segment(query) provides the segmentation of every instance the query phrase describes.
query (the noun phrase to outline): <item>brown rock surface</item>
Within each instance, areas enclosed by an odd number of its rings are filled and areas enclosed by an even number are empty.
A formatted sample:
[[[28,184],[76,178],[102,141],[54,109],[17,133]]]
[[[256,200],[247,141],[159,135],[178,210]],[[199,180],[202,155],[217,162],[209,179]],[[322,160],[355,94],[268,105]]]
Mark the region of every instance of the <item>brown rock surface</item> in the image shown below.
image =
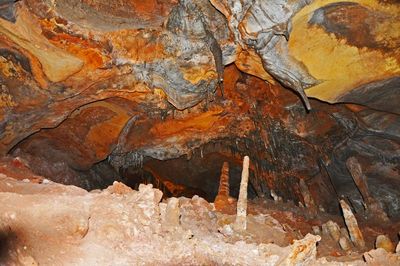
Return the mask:
[[[17,264],[201,264],[312,264],[321,265],[342,255],[344,261],[362,258],[359,246],[340,251],[338,243],[344,236],[336,232],[334,238],[324,236],[320,239],[306,234],[329,221],[343,227],[338,199],[345,199],[365,241],[366,250],[372,248],[377,235],[386,235],[393,240],[400,229],[400,99],[399,88],[400,58],[399,1],[364,0],[347,2],[315,0],[275,1],[180,0],[118,1],[92,0],[6,0],[0,2],[0,157],[0,241],[8,244],[7,255]],[[247,231],[239,232],[232,230],[239,190],[242,157],[249,154]],[[379,249],[365,254],[367,263],[395,261],[397,257],[384,253]],[[228,190],[218,194],[221,165],[229,164],[229,178],[221,179]]]

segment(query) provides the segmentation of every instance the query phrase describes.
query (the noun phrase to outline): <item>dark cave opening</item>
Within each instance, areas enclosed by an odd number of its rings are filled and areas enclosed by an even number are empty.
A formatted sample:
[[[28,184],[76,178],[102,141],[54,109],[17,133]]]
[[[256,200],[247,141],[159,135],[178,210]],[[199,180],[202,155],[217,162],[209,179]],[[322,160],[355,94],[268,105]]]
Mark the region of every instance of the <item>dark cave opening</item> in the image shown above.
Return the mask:
[[[196,154],[189,159],[185,155],[176,159],[160,160],[149,158],[144,158],[143,167],[138,169],[133,167],[124,168],[120,173],[122,182],[135,189],[142,183],[147,184],[153,184],[153,187],[158,188],[164,193],[164,197],[180,197],[182,196],[191,198],[195,195],[202,197],[208,201],[213,202],[217,194],[220,180],[221,169],[223,162],[229,162],[229,166],[230,177],[229,181],[230,185],[230,196],[234,198],[238,198],[241,177],[242,165],[231,158],[225,156],[218,153],[212,153],[204,155]],[[255,198],[257,194],[252,183],[254,176],[254,172],[250,170],[250,179],[248,189],[248,196],[250,199]]]

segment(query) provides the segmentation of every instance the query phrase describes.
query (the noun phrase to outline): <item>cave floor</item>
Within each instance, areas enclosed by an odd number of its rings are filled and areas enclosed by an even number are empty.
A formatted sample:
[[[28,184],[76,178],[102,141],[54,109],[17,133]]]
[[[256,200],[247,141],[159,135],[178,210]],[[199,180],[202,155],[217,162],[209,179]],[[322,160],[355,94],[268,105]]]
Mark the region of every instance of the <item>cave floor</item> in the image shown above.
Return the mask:
[[[216,211],[214,205],[198,196],[162,199],[162,192],[151,185],[140,185],[138,192],[121,183],[117,182],[103,190],[87,191],[78,187],[58,184],[31,173],[14,159],[9,167],[0,167],[0,265],[11,265],[189,265],[387,265],[400,265],[400,254],[387,252],[383,249],[373,249],[373,240],[368,237],[393,232],[398,223],[391,223],[390,227],[385,228],[374,225],[364,225],[360,222],[368,246],[364,249],[358,249],[353,246],[347,251],[343,251],[338,244],[320,226],[329,221],[335,221],[340,227],[344,226],[340,216],[325,214],[314,215],[305,208],[298,207],[293,204],[259,198],[248,202],[247,230],[243,231],[235,228],[235,215]],[[236,209],[233,204],[227,208]]]

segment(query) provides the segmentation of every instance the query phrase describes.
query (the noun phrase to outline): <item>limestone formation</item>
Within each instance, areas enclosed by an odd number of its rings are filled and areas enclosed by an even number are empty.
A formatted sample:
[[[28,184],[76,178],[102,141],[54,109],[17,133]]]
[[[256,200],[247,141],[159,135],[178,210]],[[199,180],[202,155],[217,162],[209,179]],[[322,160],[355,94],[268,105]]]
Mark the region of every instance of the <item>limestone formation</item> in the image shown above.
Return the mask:
[[[346,165],[349,171],[363,198],[366,203],[369,204],[372,196],[370,195],[366,178],[362,171],[361,167],[358,161],[355,157],[351,157],[346,161]]]
[[[388,252],[392,252],[392,254],[395,250],[395,246],[391,240],[387,235],[378,235],[375,242],[375,247],[378,248],[382,248],[386,250]]]
[[[370,193],[368,187],[366,176],[363,174],[361,166],[357,159],[355,157],[351,157],[346,161],[346,165],[356,185],[360,192],[367,207],[367,211],[371,218],[388,222],[389,220],[387,215],[380,205],[376,200]]]
[[[168,199],[163,221],[163,226],[167,228],[175,228],[179,226],[180,224],[180,216],[179,199],[173,197]]]
[[[400,257],[397,255],[390,253],[389,253],[385,250],[381,248],[377,249],[374,249],[368,252],[365,252],[363,256],[364,259],[368,266],[369,265],[399,265],[400,261]]]
[[[352,244],[349,237],[348,232],[344,227],[340,228],[340,235],[339,244],[342,249],[346,251],[350,250],[352,248]]]
[[[343,216],[350,236],[351,241],[355,244],[354,245],[360,248],[364,248],[365,247],[365,243],[364,238],[358,226],[357,220],[356,219],[350,208],[350,207],[344,200],[340,200],[340,204],[343,212]]]
[[[321,240],[321,236],[316,236],[308,234],[303,238],[305,239],[295,241],[291,248],[291,252],[282,264],[283,265],[307,265],[315,262],[316,258],[317,251],[316,246],[317,242]]]
[[[321,235],[321,230],[319,226],[312,226],[313,234],[316,235]]]
[[[397,230],[400,213],[400,185],[397,165],[400,160],[400,32],[400,2],[395,0],[239,0],[0,0],[0,265],[276,265],[283,264],[314,265],[335,264],[336,257],[345,264],[352,259],[361,257],[365,247],[372,247],[375,236],[387,234],[394,240],[393,230]],[[379,248],[364,254],[368,263],[396,265],[399,256]],[[351,208],[343,201],[341,205],[350,236],[332,222],[342,219],[337,199],[343,196]],[[387,239],[380,237],[376,244],[387,249]],[[309,236],[309,232],[324,235],[316,248],[319,237]],[[242,181],[240,175],[243,155],[251,156],[244,159]],[[320,260],[315,256],[317,247]]]
[[[345,237],[340,237],[339,242],[340,247],[345,251],[347,251],[351,249],[352,248],[351,243],[349,239]]]
[[[229,164],[228,162],[224,162],[221,171],[220,180],[218,192],[217,197],[226,197],[226,198],[230,196],[229,193],[230,193],[229,186]]]
[[[339,241],[341,235],[341,231],[340,228],[337,223],[334,222],[330,220],[326,223],[322,225],[322,229],[324,233],[324,234],[329,235],[332,239],[336,241],[336,242]]]
[[[281,197],[277,195],[275,191],[271,189],[270,194],[274,201],[278,202],[282,200],[282,199]]]
[[[229,164],[228,162],[224,162],[222,167],[220,176],[218,192],[216,197],[214,201],[214,204],[216,209],[221,211],[222,210],[227,206],[225,205],[229,205],[230,192],[229,187]]]
[[[307,185],[303,179],[300,179],[299,183],[300,191],[303,197],[305,205],[311,212],[311,213],[316,214],[317,210],[317,208],[310,192]]]
[[[241,179],[240,187],[239,196],[237,204],[237,211],[235,223],[235,229],[242,231],[247,229],[247,190],[248,186],[249,170],[249,165],[250,161],[248,156],[243,157],[243,165]]]

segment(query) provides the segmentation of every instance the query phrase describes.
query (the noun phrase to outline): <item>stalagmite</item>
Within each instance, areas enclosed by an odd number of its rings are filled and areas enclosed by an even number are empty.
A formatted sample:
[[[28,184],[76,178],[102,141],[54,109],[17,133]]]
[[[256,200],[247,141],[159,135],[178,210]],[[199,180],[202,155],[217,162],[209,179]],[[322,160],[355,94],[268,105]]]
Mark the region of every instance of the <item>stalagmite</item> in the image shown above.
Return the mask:
[[[346,161],[346,165],[356,185],[359,190],[366,205],[370,217],[376,219],[386,222],[390,220],[389,219],[386,213],[379,204],[379,203],[370,193],[368,187],[366,176],[363,174],[361,166],[357,159],[355,157],[351,157]]]
[[[323,232],[331,237],[332,237],[336,242],[339,241],[341,232],[340,233],[340,228],[337,223],[334,222],[330,220],[326,223],[322,225]]]
[[[232,201],[230,196],[229,177],[229,164],[228,162],[224,162],[222,167],[221,170],[220,181],[219,186],[218,193],[214,201],[214,205],[217,211],[226,212],[229,207],[229,206]]]
[[[247,192],[249,173],[249,157],[245,156],[243,160],[243,166],[241,180],[239,196],[237,206],[237,214],[235,224],[235,229],[240,230],[246,230],[247,226],[247,220],[246,222],[247,212]]]
[[[170,198],[169,198],[167,203],[164,220],[164,226],[167,228],[174,228],[179,226],[180,220],[180,216],[179,199],[174,197]]]
[[[339,242],[340,247],[344,250],[346,251],[351,249],[351,243],[349,239],[345,237],[340,237]]]
[[[321,235],[321,230],[319,226],[312,226],[312,230],[314,235]]]
[[[303,179],[300,179],[299,185],[301,194],[302,194],[304,201],[306,207],[314,214],[318,213],[317,212],[317,208],[311,195],[307,185]]]
[[[371,197],[368,187],[365,175],[363,175],[362,171],[361,166],[358,161],[355,157],[351,157],[346,161],[346,165],[350,173],[366,204],[369,204]]]
[[[344,227],[340,228],[340,235],[339,244],[342,249],[346,251],[350,249],[351,249],[352,245],[347,231]]]
[[[376,239],[375,243],[375,247],[378,248],[382,248],[386,250],[388,252],[393,252],[395,251],[395,247],[393,243],[390,238],[386,235],[379,235]]]
[[[272,198],[273,198],[275,202],[282,201],[282,198],[276,194],[274,190],[271,189],[270,194]]]
[[[396,247],[396,254],[399,254],[400,256],[400,240]]]
[[[364,248],[365,246],[365,242],[362,234],[358,226],[357,220],[356,219],[350,208],[350,207],[344,200],[340,200],[340,204],[342,209],[344,218],[350,237],[352,241],[357,247]]]
[[[225,198],[229,197],[229,164],[228,162],[224,162],[221,171],[220,180],[218,193],[217,198],[221,197]]]

